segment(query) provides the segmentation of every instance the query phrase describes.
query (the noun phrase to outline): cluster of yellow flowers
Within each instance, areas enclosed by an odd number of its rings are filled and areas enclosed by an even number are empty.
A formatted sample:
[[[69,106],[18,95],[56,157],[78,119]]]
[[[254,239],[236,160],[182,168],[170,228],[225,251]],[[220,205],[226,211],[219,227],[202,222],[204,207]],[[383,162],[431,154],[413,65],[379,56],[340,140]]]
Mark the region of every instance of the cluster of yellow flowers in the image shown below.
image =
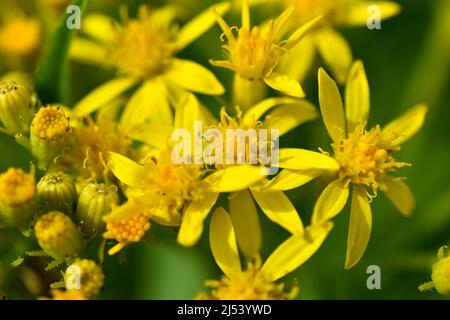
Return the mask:
[[[153,222],[176,230],[178,244],[187,247],[196,245],[203,233],[205,218],[212,213],[209,231],[209,242],[215,261],[224,274],[221,279],[205,282],[210,291],[198,295],[199,299],[295,299],[299,291],[296,285],[289,287],[278,280],[297,269],[319,249],[333,227],[332,219],[343,210],[351,192],[350,219],[345,268],[352,268],[362,257],[368,243],[372,227],[371,203],[381,189],[403,215],[411,215],[415,205],[413,195],[402,177],[389,175],[398,169],[410,165],[395,159],[395,152],[422,127],[427,110],[426,106],[418,105],[382,128],[378,125],[368,127],[370,103],[369,85],[362,61],[353,60],[349,45],[333,27],[366,25],[368,1],[295,0],[269,1],[283,10],[279,17],[252,27],[250,11],[253,1],[241,0],[241,27],[230,26],[223,17],[231,11],[229,2],[218,3],[180,27],[177,22],[179,11],[170,6],[159,8],[141,6],[135,17],[130,17],[125,7],[120,9],[120,22],[98,13],[83,17],[82,34],[71,41],[70,55],[73,60],[116,70],[117,76],[94,90],[71,108],[56,104],[42,105],[32,86],[19,78],[2,84],[0,88],[0,118],[4,131],[30,150],[36,161],[30,173],[12,167],[0,176],[0,219],[5,226],[19,228],[27,235],[33,235],[44,254],[54,259],[52,265],[67,268],[61,281],[52,286],[66,289],[52,291],[56,299],[90,299],[99,294],[105,279],[101,267],[104,249],[111,255],[144,240]],[[320,113],[332,142],[328,152],[321,148],[319,152],[297,148],[280,148],[276,175],[269,176],[264,173],[265,164],[241,164],[173,163],[171,155],[174,144],[170,139],[173,131],[182,128],[194,134],[194,121],[201,121],[207,128],[230,129],[279,129],[280,136],[308,121],[318,118]],[[194,94],[222,96],[226,90],[209,67],[178,57],[178,53],[203,35],[216,21],[223,33],[221,40],[207,45],[224,46],[224,60],[210,60],[211,66],[227,68],[234,73],[230,104],[223,107],[218,120]],[[38,50],[39,28],[22,18],[0,27],[0,48],[9,50],[10,56],[26,57]],[[285,191],[300,187],[323,174],[334,177],[317,199],[310,224],[306,226]],[[288,231],[290,235],[263,263],[260,255],[262,236],[257,207],[272,221]],[[320,112],[307,100],[300,83],[306,72],[311,70],[315,51],[320,54],[337,82],[321,67],[318,72],[318,92]],[[377,1],[384,19],[396,15],[400,9],[394,1]],[[86,258],[85,249],[88,243],[95,243],[99,248],[98,263]],[[441,271],[432,279],[440,282],[447,281],[447,289],[437,289],[448,292],[450,273]],[[18,42],[14,35],[23,29],[35,31],[22,33],[28,36]],[[42,1],[58,8],[64,7],[66,1]],[[78,286],[73,286],[73,269],[79,272]],[[346,90],[343,103],[338,85]],[[269,88],[278,94],[269,98]]]

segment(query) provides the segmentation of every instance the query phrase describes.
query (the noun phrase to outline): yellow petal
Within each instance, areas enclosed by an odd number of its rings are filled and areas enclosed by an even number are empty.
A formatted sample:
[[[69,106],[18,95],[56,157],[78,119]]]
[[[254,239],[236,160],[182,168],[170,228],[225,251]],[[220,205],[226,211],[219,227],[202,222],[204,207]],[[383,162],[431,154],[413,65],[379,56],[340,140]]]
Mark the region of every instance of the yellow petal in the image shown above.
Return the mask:
[[[244,190],[233,194],[229,198],[229,205],[232,222],[235,230],[238,244],[243,253],[249,258],[254,258],[259,255],[262,241],[261,230],[257,211],[252,196],[248,190]]]
[[[287,196],[282,192],[260,192],[255,190],[251,190],[252,194],[259,206],[270,220],[278,224],[293,234],[303,234],[304,231],[303,224],[297,211]]]
[[[250,30],[251,26],[250,10],[249,5],[249,0],[242,0],[242,5],[241,3],[242,9],[241,18],[242,20],[242,24],[241,22],[242,28],[249,30]]]
[[[207,125],[211,123],[213,118],[215,123],[216,121],[215,119],[205,107],[201,105],[197,98],[191,93],[185,93],[180,99],[176,107],[175,111],[174,128],[183,128],[189,130],[194,135],[194,126],[196,121],[202,121],[203,127],[209,126]]]
[[[345,205],[347,201],[349,194],[349,183],[344,180],[336,180],[329,184],[323,191],[319,197],[315,205],[313,214],[312,219],[312,224],[321,224],[331,219],[341,212]]]
[[[158,208],[157,210],[153,210],[152,213],[152,220],[163,226],[174,227],[180,226],[182,219],[181,215],[179,213],[173,214],[169,213],[171,211],[166,208]]]
[[[293,235],[280,245],[269,257],[261,268],[261,272],[269,277],[273,281],[277,280],[296,269],[309,259],[320,247],[333,227],[332,222],[328,222],[322,225],[308,227],[304,235]]]
[[[291,77],[297,80],[302,83],[306,76],[311,70],[311,67],[314,60],[316,51],[312,40],[310,36],[305,36],[301,41],[290,50],[282,56],[282,57],[277,68],[278,71]]]
[[[283,75],[276,72],[271,72],[268,76],[264,77],[264,81],[268,86],[289,96],[300,98],[303,98],[305,95],[301,86],[298,81],[286,75]]]
[[[347,78],[348,72],[353,60],[351,50],[346,40],[336,31],[330,28],[323,28],[314,32],[314,39],[318,50],[325,63],[331,70],[338,83],[344,84]]]
[[[305,100],[297,100],[297,102],[293,104],[289,104],[278,107],[268,114],[272,119],[268,122],[269,128],[278,129],[279,131],[279,135],[281,136],[300,125],[308,121],[315,120],[318,116],[318,112],[314,105]]]
[[[87,35],[105,44],[110,44],[114,42],[116,37],[116,33],[115,24],[117,24],[114,20],[107,16],[102,14],[90,14],[82,21],[82,32]]]
[[[171,135],[174,127],[167,125],[151,121],[147,123],[138,124],[132,127],[127,130],[127,136],[137,141],[142,142],[152,147],[160,149],[166,148],[168,144]]]
[[[352,132],[356,125],[362,122],[365,126],[368,118],[370,107],[370,94],[368,82],[364,68],[364,66],[362,62],[358,60],[352,66],[350,70],[345,92],[346,106],[347,128],[348,132]]]
[[[341,97],[337,85],[321,67],[318,74],[319,88],[319,97],[320,107],[324,123],[331,138],[336,142],[345,135],[346,131],[344,110]]]
[[[403,180],[387,177],[384,181],[387,189],[383,191],[385,194],[391,201],[400,212],[402,214],[405,216],[410,216],[415,208],[416,204],[414,196],[412,192],[408,186]]]
[[[210,244],[213,255],[216,262],[225,275],[232,279],[238,277],[242,271],[233,226],[229,215],[223,208],[219,208],[215,211],[211,220],[210,229]]]
[[[340,166],[333,158],[321,153],[307,150],[303,149],[298,149],[284,148],[279,150],[279,167],[282,168],[296,170],[324,170],[335,171],[339,170]]]
[[[97,66],[105,67],[105,68],[109,66],[108,60],[107,58],[108,54],[107,49],[103,46],[93,41],[87,39],[81,38],[76,38],[72,40],[70,45],[69,54],[70,58],[81,63]]]
[[[283,46],[285,48],[289,50],[299,43],[299,42],[312,28],[316,26],[318,22],[322,19],[322,16],[319,16],[298,28],[286,41]]]
[[[251,186],[255,183],[262,179],[266,176],[265,168],[251,165],[234,165],[221,170],[215,172],[209,176],[205,179],[205,183],[209,183],[212,191],[219,192],[234,192],[243,190]]]
[[[428,109],[426,105],[421,104],[412,108],[396,119],[384,127],[382,131],[384,135],[396,137],[396,139],[392,142],[397,145],[402,144],[408,140],[413,136],[420,130],[423,125]]]
[[[124,156],[113,152],[108,152],[109,161],[108,163],[113,174],[123,183],[129,186],[136,187],[144,187],[146,182],[145,178],[148,174],[147,170],[143,166]]]
[[[174,59],[170,69],[165,72],[164,78],[186,90],[209,95],[220,95],[224,93],[225,89],[217,79],[213,73],[199,64],[188,60]]]
[[[129,89],[136,84],[137,80],[133,78],[127,77],[122,77],[110,81],[102,85],[94,90],[75,105],[73,109],[73,114],[78,117],[87,115],[95,111],[106,104],[110,102]]]
[[[266,99],[260,102],[249,109],[244,113],[242,120],[243,123],[253,122],[258,120],[266,113],[273,108],[276,107],[289,104],[296,104],[299,100],[294,98],[288,97],[277,97],[273,98]]]
[[[336,23],[340,25],[347,26],[366,26],[368,19],[376,12],[369,10],[372,5],[378,8],[381,15],[381,20],[385,20],[395,16],[399,14],[401,10],[401,6],[397,3],[392,1],[354,1],[345,7],[345,11],[339,12],[336,17]]]
[[[353,188],[351,209],[348,236],[345,269],[349,269],[356,265],[363,255],[369,242],[372,226],[372,216],[370,203],[365,191],[362,187],[357,186]]]
[[[203,223],[205,219],[209,213],[216,202],[219,194],[211,192],[205,192],[202,199],[193,202],[188,206],[184,212],[180,229],[178,234],[177,241],[180,244],[186,247],[190,247],[196,244],[202,234],[203,230]]]
[[[211,28],[215,21],[215,17],[211,14],[210,9],[208,9],[199,14],[199,15],[183,26],[178,33],[177,42],[177,49],[181,50],[190,44]],[[223,2],[214,5],[215,11],[220,15],[224,15],[229,9],[231,5],[227,2]]]
[[[281,191],[285,191],[297,188],[309,182],[325,171],[321,170],[304,170],[306,171],[299,170],[295,170],[283,169],[280,173],[270,180],[264,183],[260,183],[253,189],[263,192]]]
[[[120,119],[120,126],[125,131],[135,126],[148,121],[154,122],[166,125],[172,125],[173,121],[172,111],[168,99],[168,94],[167,89],[163,81],[159,78],[154,78],[145,82],[133,95],[126,106]]]

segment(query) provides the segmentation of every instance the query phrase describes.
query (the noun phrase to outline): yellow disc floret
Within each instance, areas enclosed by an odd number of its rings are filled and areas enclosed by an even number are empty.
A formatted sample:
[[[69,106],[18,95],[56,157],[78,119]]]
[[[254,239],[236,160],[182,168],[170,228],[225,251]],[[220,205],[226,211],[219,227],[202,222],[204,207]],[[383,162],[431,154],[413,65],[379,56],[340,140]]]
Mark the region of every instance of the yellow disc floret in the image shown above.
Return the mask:
[[[88,299],[97,296],[100,292],[103,286],[105,278],[101,268],[97,265],[94,261],[85,259],[78,259],[67,268],[64,276],[67,292],[75,292],[80,294]]]
[[[35,226],[35,235],[38,242],[42,249],[49,255],[56,259],[61,260],[67,257],[73,257],[79,254],[83,248],[83,244],[80,232],[77,227],[68,216],[64,215],[62,212],[54,211],[43,215],[37,222]]]
[[[32,122],[32,133],[41,139],[54,140],[60,139],[66,136],[70,130],[69,119],[61,107],[57,106],[47,106],[39,110]]]
[[[174,33],[169,20],[162,15],[159,15],[157,11],[151,13],[148,7],[140,6],[138,18],[130,20],[127,16],[123,18],[125,26],[117,29],[116,40],[112,47],[110,56],[113,65],[118,69],[119,73],[144,78],[152,77],[162,72],[168,64],[168,60],[172,55],[175,49],[174,40]]]
[[[137,214],[128,218],[117,220],[113,220],[107,221],[106,230],[104,234],[104,238],[109,239],[114,239],[119,242],[128,243],[133,243],[139,242],[150,228],[149,217],[145,214]]]
[[[39,22],[35,19],[26,17],[21,14],[11,17],[0,29],[0,48],[6,53],[13,56],[26,57],[34,53],[39,47],[41,35],[41,28]]]
[[[222,277],[221,280],[210,280],[205,282],[205,285],[212,288],[211,295],[201,294],[196,298],[202,299],[219,300],[291,300],[296,298],[299,291],[297,286],[295,286],[288,291],[285,290],[285,286],[283,283],[277,284],[272,282],[268,279],[259,271],[259,267],[256,265],[249,264],[247,270],[240,273],[238,277],[231,279],[225,276]]]
[[[340,165],[340,174],[342,178],[348,178],[352,183],[367,185],[375,190],[381,186],[382,188],[382,181],[386,173],[393,171],[398,168],[408,166],[408,164],[396,161],[391,153],[399,148],[391,143],[390,139],[384,136],[379,126],[377,126],[368,131],[364,130],[363,125],[358,125],[352,133],[338,142],[333,144],[334,156]]]

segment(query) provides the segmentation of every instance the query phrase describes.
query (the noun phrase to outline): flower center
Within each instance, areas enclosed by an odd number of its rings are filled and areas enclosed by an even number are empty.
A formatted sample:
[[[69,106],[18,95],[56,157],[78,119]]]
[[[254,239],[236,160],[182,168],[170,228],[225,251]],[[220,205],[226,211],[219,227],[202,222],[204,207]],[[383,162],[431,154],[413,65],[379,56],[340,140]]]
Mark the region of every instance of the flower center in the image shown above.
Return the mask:
[[[377,126],[368,131],[364,130],[363,125],[358,125],[353,132],[339,142],[332,144],[334,151],[334,156],[341,166],[340,173],[341,177],[345,177],[350,178],[351,182],[357,184],[364,184],[374,189],[378,188],[384,177],[387,172],[394,171],[398,168],[408,166],[408,164],[399,162],[392,156],[392,152],[398,150],[398,147],[394,147],[389,138],[382,135],[381,128]]]
[[[70,232],[74,227],[74,226],[70,218],[58,211],[54,211],[46,214],[41,217],[38,221],[35,226],[35,230],[36,236],[40,242],[46,242],[50,248],[58,245],[60,238],[63,238],[65,234]]]
[[[55,140],[60,139],[66,136],[70,130],[69,119],[61,108],[57,106],[48,106],[40,109],[34,118],[32,124],[32,131],[34,135],[39,137],[42,139]]]
[[[174,38],[174,31],[168,20],[161,17],[154,13],[150,14],[148,7],[140,7],[138,18],[134,20],[129,20],[125,17],[125,26],[117,31],[116,40],[111,51],[111,57],[112,63],[118,70],[122,74],[144,78],[150,78],[159,74],[167,67],[175,49]]]
[[[175,213],[181,210],[186,205],[192,201],[197,200],[201,197],[202,190],[200,186],[200,181],[203,175],[200,165],[188,164],[176,164],[172,161],[170,152],[166,151],[157,159],[151,159],[147,164],[148,171],[149,187],[159,195],[158,199],[161,207],[167,209],[171,213]]]
[[[200,296],[200,298],[223,300],[290,300],[295,299],[298,294],[298,287],[294,286],[290,291],[286,291],[283,283],[277,284],[270,281],[259,272],[259,267],[256,265],[249,264],[247,270],[242,272],[237,278],[233,279],[224,276],[219,280],[211,280],[204,283],[213,290],[210,295]]]
[[[261,80],[275,68],[279,59],[285,52],[281,47],[274,43],[275,41],[274,35],[273,21],[264,33],[259,27],[255,27],[250,31],[245,28],[238,29],[238,38],[234,41],[228,41],[228,44],[224,46],[229,56],[229,60],[232,65],[232,69],[244,78],[251,80]]]
[[[128,218],[113,220],[108,219],[106,227],[106,231],[103,236],[107,239],[114,239],[120,242],[126,243],[139,242],[150,228],[149,216],[144,214],[137,214]]]
[[[26,204],[33,200],[36,192],[35,181],[33,176],[24,172],[23,170],[14,168],[9,168],[6,172],[0,175],[0,201],[7,204],[12,206],[16,206]]]
[[[38,21],[34,19],[25,17],[21,15],[18,15],[8,20],[0,30],[0,48],[9,54],[24,57],[28,56],[34,53],[39,46],[40,38],[40,26]]]

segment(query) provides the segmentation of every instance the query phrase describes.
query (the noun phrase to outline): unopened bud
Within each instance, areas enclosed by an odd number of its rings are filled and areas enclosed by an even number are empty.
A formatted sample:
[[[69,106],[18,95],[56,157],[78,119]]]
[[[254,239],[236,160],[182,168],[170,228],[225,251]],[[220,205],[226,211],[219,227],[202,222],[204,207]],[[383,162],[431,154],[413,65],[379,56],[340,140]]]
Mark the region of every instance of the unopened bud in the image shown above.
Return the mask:
[[[25,86],[15,82],[7,82],[0,85],[0,119],[7,132],[12,135],[24,133],[28,132],[35,112],[34,103],[32,100],[32,95],[28,89]]]
[[[97,265],[94,261],[85,259],[76,259],[66,270],[64,277],[67,292],[76,292],[89,299],[94,297],[98,295],[103,286],[104,282],[104,275],[101,268]]]
[[[77,196],[75,185],[73,179],[68,175],[61,172],[55,172],[53,173],[49,173],[41,178],[37,185],[37,193],[40,207],[44,212],[55,211],[60,211],[69,215],[73,215],[74,207],[76,202]]]

